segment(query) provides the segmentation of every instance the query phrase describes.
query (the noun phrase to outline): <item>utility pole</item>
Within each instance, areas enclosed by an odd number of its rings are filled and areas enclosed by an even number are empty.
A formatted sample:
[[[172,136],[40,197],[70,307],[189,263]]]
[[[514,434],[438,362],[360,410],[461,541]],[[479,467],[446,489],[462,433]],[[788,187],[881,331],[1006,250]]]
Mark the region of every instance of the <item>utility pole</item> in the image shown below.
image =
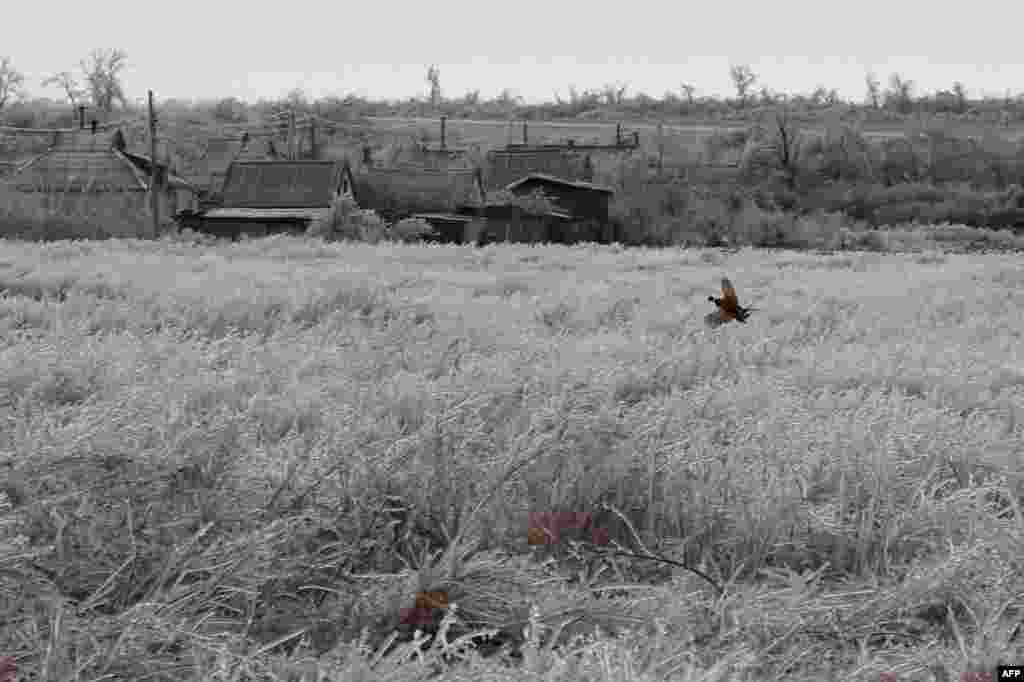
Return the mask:
[[[320,121],[321,111],[320,101],[316,100],[314,104],[314,110],[310,117],[311,129],[310,135],[312,152],[311,157],[315,160],[319,160],[320,156],[318,147],[317,146],[317,127]]]
[[[289,109],[288,127],[288,156],[290,160],[295,160],[296,156],[295,149],[295,114],[294,109]]]
[[[659,178],[663,175],[663,161],[665,144],[664,141],[664,132],[663,123],[659,122],[657,127],[658,151],[657,173]]]
[[[159,234],[159,208],[157,160],[157,153],[156,118],[153,101],[153,92],[148,90],[148,107],[150,142],[150,171],[150,199],[151,205],[153,238],[157,238]]]

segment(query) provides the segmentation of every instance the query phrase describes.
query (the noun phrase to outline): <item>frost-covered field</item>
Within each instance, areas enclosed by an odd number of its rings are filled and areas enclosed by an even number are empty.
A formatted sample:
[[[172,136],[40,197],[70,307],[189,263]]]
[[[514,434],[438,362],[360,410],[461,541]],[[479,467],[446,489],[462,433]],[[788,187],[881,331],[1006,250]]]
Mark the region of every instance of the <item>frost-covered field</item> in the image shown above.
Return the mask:
[[[1024,266],[1019,255],[841,254],[543,246],[445,247],[343,244],[277,238],[231,245],[123,241],[38,244],[0,242],[0,652],[40,679],[300,679],[356,679],[420,679],[441,665],[446,677],[541,679],[878,679],[882,672],[925,681],[1024,660],[1024,521]],[[580,579],[580,564],[555,551],[561,570],[532,561],[526,539],[529,512],[613,509],[630,519],[644,547],[623,523],[608,523],[612,537],[635,554],[647,548],[702,572],[623,556]],[[443,663],[439,648],[413,657],[404,614],[426,590],[444,591],[455,605],[447,637],[490,626],[517,655],[510,670],[483,644],[463,664]],[[706,329],[701,322],[722,275],[734,281],[742,303],[759,308],[748,324]],[[448,543],[443,528],[478,547],[470,556],[430,557]],[[351,645],[365,629],[369,647],[383,648],[396,626],[400,638],[376,656]],[[386,504],[405,504],[404,538],[397,538]],[[610,598],[589,588],[627,585]]]

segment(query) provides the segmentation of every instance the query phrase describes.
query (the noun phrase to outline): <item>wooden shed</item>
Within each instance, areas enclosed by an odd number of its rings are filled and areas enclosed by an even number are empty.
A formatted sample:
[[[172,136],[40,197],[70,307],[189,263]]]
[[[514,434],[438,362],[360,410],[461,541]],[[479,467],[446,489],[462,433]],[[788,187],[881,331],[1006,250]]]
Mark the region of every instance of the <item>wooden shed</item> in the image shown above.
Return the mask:
[[[352,174],[348,164],[340,164],[334,161],[237,161],[229,166],[224,185],[222,205],[204,211],[197,215],[183,215],[180,224],[216,236],[237,239],[242,235],[255,237],[281,233],[303,234],[313,220],[328,217],[333,202],[341,195],[351,194],[353,185]]]
[[[539,189],[546,195],[561,209],[565,211],[575,219],[586,219],[607,222],[609,218],[609,202],[614,193],[613,189],[585,181],[573,180],[540,173],[531,173],[505,186],[506,190],[518,196],[527,196]]]

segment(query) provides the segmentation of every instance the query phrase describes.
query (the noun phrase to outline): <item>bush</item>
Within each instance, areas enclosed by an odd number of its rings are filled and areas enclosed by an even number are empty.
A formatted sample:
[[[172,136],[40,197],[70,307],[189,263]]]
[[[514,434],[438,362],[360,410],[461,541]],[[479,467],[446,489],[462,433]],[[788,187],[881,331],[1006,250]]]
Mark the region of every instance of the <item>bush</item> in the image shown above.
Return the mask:
[[[416,241],[420,241],[426,238],[437,236],[437,232],[432,225],[423,219],[413,218],[407,218],[397,222],[391,227],[390,234],[395,241],[409,242]]]
[[[387,240],[396,241],[417,241],[429,236],[435,236],[436,232],[432,226],[424,220],[412,218],[401,220],[394,224],[388,224],[376,212],[359,208],[355,201],[348,197],[342,197],[332,205],[327,217],[312,223],[307,230],[307,235],[327,239],[360,241],[374,243]]]

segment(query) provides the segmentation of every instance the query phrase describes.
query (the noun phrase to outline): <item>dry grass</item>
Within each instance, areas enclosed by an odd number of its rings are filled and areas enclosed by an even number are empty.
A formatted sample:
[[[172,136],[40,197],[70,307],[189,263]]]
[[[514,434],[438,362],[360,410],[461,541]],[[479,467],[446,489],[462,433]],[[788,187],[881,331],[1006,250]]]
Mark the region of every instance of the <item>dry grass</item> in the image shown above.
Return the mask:
[[[383,679],[690,680],[876,680],[888,670],[904,679],[937,680],[1024,659],[1024,519],[1021,515],[1024,414],[1020,256],[1009,255],[741,252],[531,246],[436,247],[274,238],[228,245],[125,241],[0,245],[0,655],[13,656],[28,679],[269,680]],[[636,555],[648,549],[701,571],[574,547],[530,549],[526,525],[531,512],[595,512],[613,542]],[[727,273],[758,312],[747,324],[705,330],[706,296]],[[413,637],[416,626],[436,636],[420,649]],[[491,643],[469,637],[480,628],[496,633]],[[517,657],[494,655],[498,642]]]

